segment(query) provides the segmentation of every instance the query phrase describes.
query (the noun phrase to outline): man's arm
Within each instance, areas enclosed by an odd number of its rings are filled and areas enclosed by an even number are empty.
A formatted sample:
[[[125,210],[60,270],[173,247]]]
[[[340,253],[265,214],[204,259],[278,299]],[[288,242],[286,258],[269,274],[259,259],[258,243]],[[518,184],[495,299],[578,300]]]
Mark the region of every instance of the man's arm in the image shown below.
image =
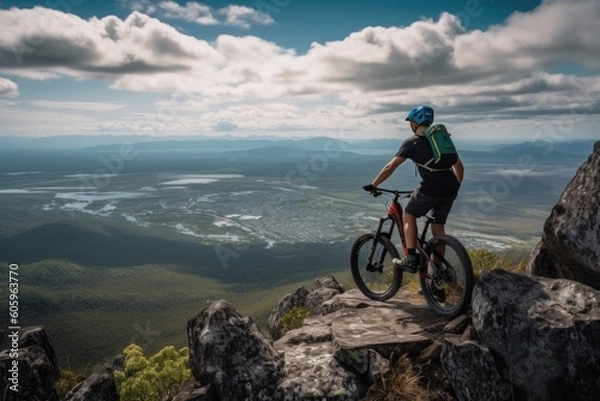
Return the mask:
[[[399,156],[395,156],[392,160],[385,165],[377,176],[372,183],[373,186],[376,187],[383,182],[392,175],[396,168],[404,162],[406,158]]]
[[[453,166],[455,174],[460,185],[462,183],[464,175],[464,172],[465,168],[459,156],[456,163]]]

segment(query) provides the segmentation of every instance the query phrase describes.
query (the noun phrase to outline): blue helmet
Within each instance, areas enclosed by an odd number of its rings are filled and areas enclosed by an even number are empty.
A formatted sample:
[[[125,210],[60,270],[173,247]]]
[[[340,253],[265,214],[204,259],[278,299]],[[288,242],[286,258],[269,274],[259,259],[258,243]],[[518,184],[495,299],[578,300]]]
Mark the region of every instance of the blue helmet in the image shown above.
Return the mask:
[[[434,111],[431,107],[427,106],[419,106],[412,109],[409,113],[405,120],[406,121],[412,121],[419,125],[425,123],[429,123],[429,124],[433,123],[434,117]]]

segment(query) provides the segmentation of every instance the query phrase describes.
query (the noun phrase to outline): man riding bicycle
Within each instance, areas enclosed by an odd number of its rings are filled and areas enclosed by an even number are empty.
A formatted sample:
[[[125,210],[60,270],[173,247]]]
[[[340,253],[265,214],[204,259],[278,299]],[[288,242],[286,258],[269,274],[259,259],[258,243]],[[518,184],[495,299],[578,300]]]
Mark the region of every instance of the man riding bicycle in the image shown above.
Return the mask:
[[[422,134],[432,125],[434,118],[434,110],[428,106],[418,106],[411,110],[405,120],[409,121],[411,129],[414,135],[404,141],[397,153],[382,169],[372,183],[362,187],[367,191],[372,192],[392,174],[406,159],[410,159],[416,164],[422,180],[411,196],[403,215],[404,227],[407,249],[407,254],[403,259],[393,259],[394,265],[413,271],[417,271],[417,262],[415,249],[417,240],[417,219],[432,209],[434,221],[431,227],[432,234],[436,236],[445,234],[445,224],[463,179],[464,173],[464,166],[457,154],[443,154],[437,162],[431,163],[433,156],[433,152],[427,139]]]

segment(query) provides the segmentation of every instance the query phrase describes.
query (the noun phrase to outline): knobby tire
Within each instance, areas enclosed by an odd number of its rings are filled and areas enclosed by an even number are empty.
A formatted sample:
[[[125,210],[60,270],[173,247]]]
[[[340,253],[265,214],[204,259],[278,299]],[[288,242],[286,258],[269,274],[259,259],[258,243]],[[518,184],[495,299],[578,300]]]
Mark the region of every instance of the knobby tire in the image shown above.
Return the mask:
[[[364,295],[373,300],[384,301],[394,296],[398,291],[402,283],[402,270],[395,267],[392,262],[392,258],[398,258],[399,254],[397,249],[386,235],[380,235],[376,237],[374,233],[370,233],[361,236],[356,241],[353,246],[351,254],[351,270],[354,281],[357,287]],[[373,264],[383,261],[375,271],[367,271],[367,258],[374,240],[376,244],[374,255],[372,260]]]
[[[442,261],[446,269],[443,273],[436,275],[436,280],[432,280],[421,275],[420,282],[423,294],[430,308],[440,316],[451,318],[458,316],[466,312],[470,305],[474,281],[472,265],[470,258],[466,250],[459,240],[449,235],[442,235],[431,238],[424,250],[429,257]],[[420,257],[420,268],[422,273],[433,274],[433,270],[426,258]]]

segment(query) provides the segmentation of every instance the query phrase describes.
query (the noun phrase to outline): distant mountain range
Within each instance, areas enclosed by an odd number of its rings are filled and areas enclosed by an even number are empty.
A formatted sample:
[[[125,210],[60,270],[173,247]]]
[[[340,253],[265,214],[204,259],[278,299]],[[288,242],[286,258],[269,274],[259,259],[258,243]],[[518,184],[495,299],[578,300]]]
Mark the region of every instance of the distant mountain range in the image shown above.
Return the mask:
[[[401,144],[400,139],[343,140],[325,137],[316,137],[304,139],[228,138],[195,138],[183,137],[161,140],[146,136],[81,136],[62,136],[42,138],[22,138],[11,136],[0,136],[0,150],[78,150],[87,152],[108,153],[118,152],[124,144],[133,145],[134,149],[140,152],[194,152],[206,154],[221,154],[227,157],[239,157],[243,155],[249,158],[272,157],[310,157],[314,152],[335,153],[346,152],[370,155],[392,155]],[[515,160],[521,155],[528,154],[538,160],[556,160],[586,157],[592,152],[594,140],[575,140],[563,142],[525,142],[511,145],[497,146],[485,151],[461,150],[460,155],[466,160],[481,161],[492,156],[496,159]]]

